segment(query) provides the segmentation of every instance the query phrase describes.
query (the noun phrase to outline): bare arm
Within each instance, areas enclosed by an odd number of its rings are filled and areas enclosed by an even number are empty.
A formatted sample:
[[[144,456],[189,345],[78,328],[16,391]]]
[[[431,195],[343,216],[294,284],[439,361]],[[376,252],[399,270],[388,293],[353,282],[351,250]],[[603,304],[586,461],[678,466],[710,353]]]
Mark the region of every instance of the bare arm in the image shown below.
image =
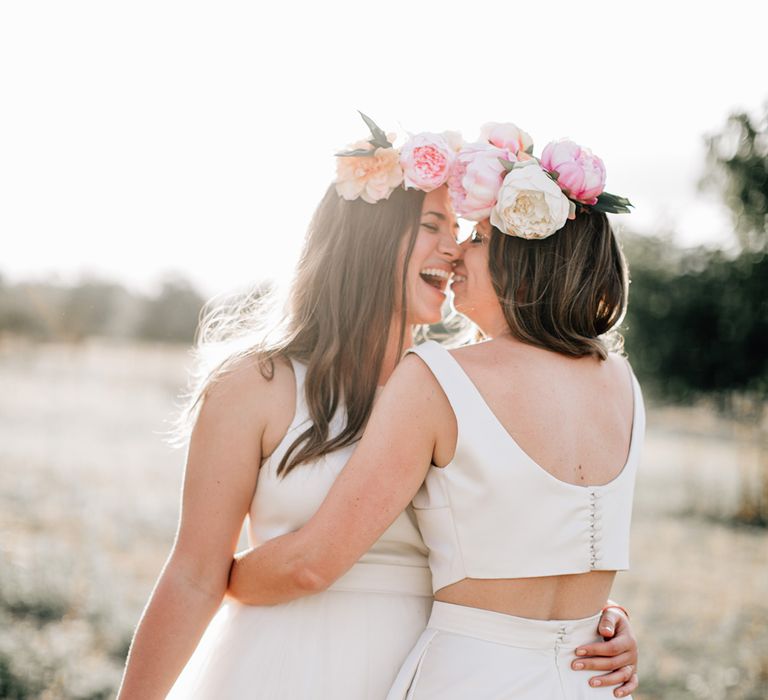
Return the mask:
[[[238,555],[233,563],[228,593],[241,602],[253,605],[275,604],[291,600],[326,588],[349,569],[373,544],[407,506],[422,483],[433,458],[439,417],[450,408],[443,392],[424,364],[415,357],[407,357],[400,363],[377,402],[360,443],[318,511],[304,527]]]
[[[244,366],[234,371],[209,391],[192,434],[185,472],[180,520],[175,543],[142,616],[132,643],[118,696],[119,700],[151,700],[165,697],[194,650],[202,634],[224,597],[230,565],[245,515],[254,490],[261,457],[263,431],[270,387],[253,366]]]

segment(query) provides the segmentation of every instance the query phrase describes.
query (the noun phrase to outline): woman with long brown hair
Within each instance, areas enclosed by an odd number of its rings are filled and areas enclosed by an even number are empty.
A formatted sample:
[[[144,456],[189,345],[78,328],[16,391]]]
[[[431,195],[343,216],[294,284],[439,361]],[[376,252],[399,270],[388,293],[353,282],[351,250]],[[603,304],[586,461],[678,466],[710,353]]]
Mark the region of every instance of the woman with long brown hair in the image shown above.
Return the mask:
[[[246,515],[250,543],[256,546],[300,527],[316,512],[351,453],[369,417],[378,388],[384,384],[412,339],[413,326],[439,321],[447,283],[460,254],[455,238],[456,221],[444,186],[455,152],[442,136],[418,135],[398,154],[385,134],[372,125],[372,138],[341,157],[337,184],[327,192],[311,223],[283,322],[268,335],[241,333],[235,339],[241,348],[209,372],[203,367],[190,400],[191,433],[179,528],[174,546],[135,634],[119,698],[163,698],[192,698],[383,698],[409,648],[423,631],[432,599],[426,552],[411,507],[406,507],[339,581],[318,595],[271,607],[252,607],[224,597],[233,553]],[[203,347],[232,339],[220,312],[209,319],[210,334],[202,334]],[[408,153],[429,146],[430,167],[409,167]],[[631,633],[625,631],[620,643],[636,652]],[[606,616],[615,622],[622,619],[614,609]]]

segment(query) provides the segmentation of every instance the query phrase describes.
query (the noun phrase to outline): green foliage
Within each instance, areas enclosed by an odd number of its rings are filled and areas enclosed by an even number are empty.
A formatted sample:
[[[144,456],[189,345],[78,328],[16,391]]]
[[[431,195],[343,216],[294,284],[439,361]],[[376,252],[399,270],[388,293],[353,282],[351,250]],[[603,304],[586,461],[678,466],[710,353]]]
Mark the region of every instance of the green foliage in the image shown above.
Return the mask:
[[[701,182],[703,188],[718,191],[731,211],[736,232],[744,249],[749,250],[765,250],[768,245],[768,101],[763,108],[763,114],[755,118],[744,112],[738,112],[731,115],[721,131],[707,138],[708,156],[706,173]]]
[[[637,373],[665,397],[681,400],[705,393],[726,393],[736,391],[765,395],[768,388],[768,257],[761,252],[745,252],[735,258],[728,258],[723,252],[700,249],[685,250],[677,248],[667,239],[630,237],[623,241],[631,272],[630,304],[624,327],[627,348]]]
[[[167,280],[163,285],[161,292],[155,297],[144,302],[144,311],[136,333],[140,338],[164,342],[191,342],[194,336],[203,302],[202,298],[188,281],[176,278]]]
[[[41,684],[36,682],[25,679],[16,673],[13,667],[13,660],[6,654],[0,652],[0,697],[9,700],[25,700],[36,697],[42,689]]]
[[[719,193],[731,211],[741,248],[736,256],[700,248],[686,250],[676,247],[668,237],[644,238],[629,236],[624,243],[632,278],[629,310],[625,325],[627,345],[637,372],[667,398],[688,399],[707,392],[725,399],[736,391],[762,401],[768,393],[768,102],[762,116],[754,118],[744,112],[731,114],[720,132],[707,137],[708,162],[701,186]]]

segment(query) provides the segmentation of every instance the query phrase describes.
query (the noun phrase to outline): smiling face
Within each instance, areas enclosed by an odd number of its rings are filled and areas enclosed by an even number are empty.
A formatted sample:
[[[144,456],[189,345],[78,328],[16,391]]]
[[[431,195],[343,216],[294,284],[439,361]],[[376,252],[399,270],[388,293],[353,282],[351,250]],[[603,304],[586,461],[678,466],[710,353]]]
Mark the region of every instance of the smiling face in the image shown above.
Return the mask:
[[[495,330],[506,328],[502,307],[492,282],[488,261],[488,244],[492,231],[490,223],[487,219],[477,224],[471,236],[461,244],[462,256],[455,267],[455,274],[451,287],[454,296],[453,303],[455,310],[469,318],[487,334],[493,336]]]
[[[406,272],[407,316],[406,322],[411,325],[435,323],[441,320],[441,308],[446,298],[446,289],[453,271],[454,264],[462,254],[456,239],[458,224],[452,209],[446,187],[441,187],[425,195],[422,209],[419,228],[413,247]],[[406,235],[401,245],[401,260],[404,260],[409,239]]]

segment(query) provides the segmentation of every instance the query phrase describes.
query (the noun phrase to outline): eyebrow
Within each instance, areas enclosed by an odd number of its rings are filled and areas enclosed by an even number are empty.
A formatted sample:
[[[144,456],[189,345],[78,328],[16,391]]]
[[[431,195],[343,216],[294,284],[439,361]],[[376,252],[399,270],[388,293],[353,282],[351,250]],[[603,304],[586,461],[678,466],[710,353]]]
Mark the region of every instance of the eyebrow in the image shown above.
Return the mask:
[[[446,221],[447,217],[443,214],[439,212],[433,211],[427,211],[422,216],[432,215],[436,217],[442,221]],[[458,222],[454,223],[454,228],[459,228]]]

